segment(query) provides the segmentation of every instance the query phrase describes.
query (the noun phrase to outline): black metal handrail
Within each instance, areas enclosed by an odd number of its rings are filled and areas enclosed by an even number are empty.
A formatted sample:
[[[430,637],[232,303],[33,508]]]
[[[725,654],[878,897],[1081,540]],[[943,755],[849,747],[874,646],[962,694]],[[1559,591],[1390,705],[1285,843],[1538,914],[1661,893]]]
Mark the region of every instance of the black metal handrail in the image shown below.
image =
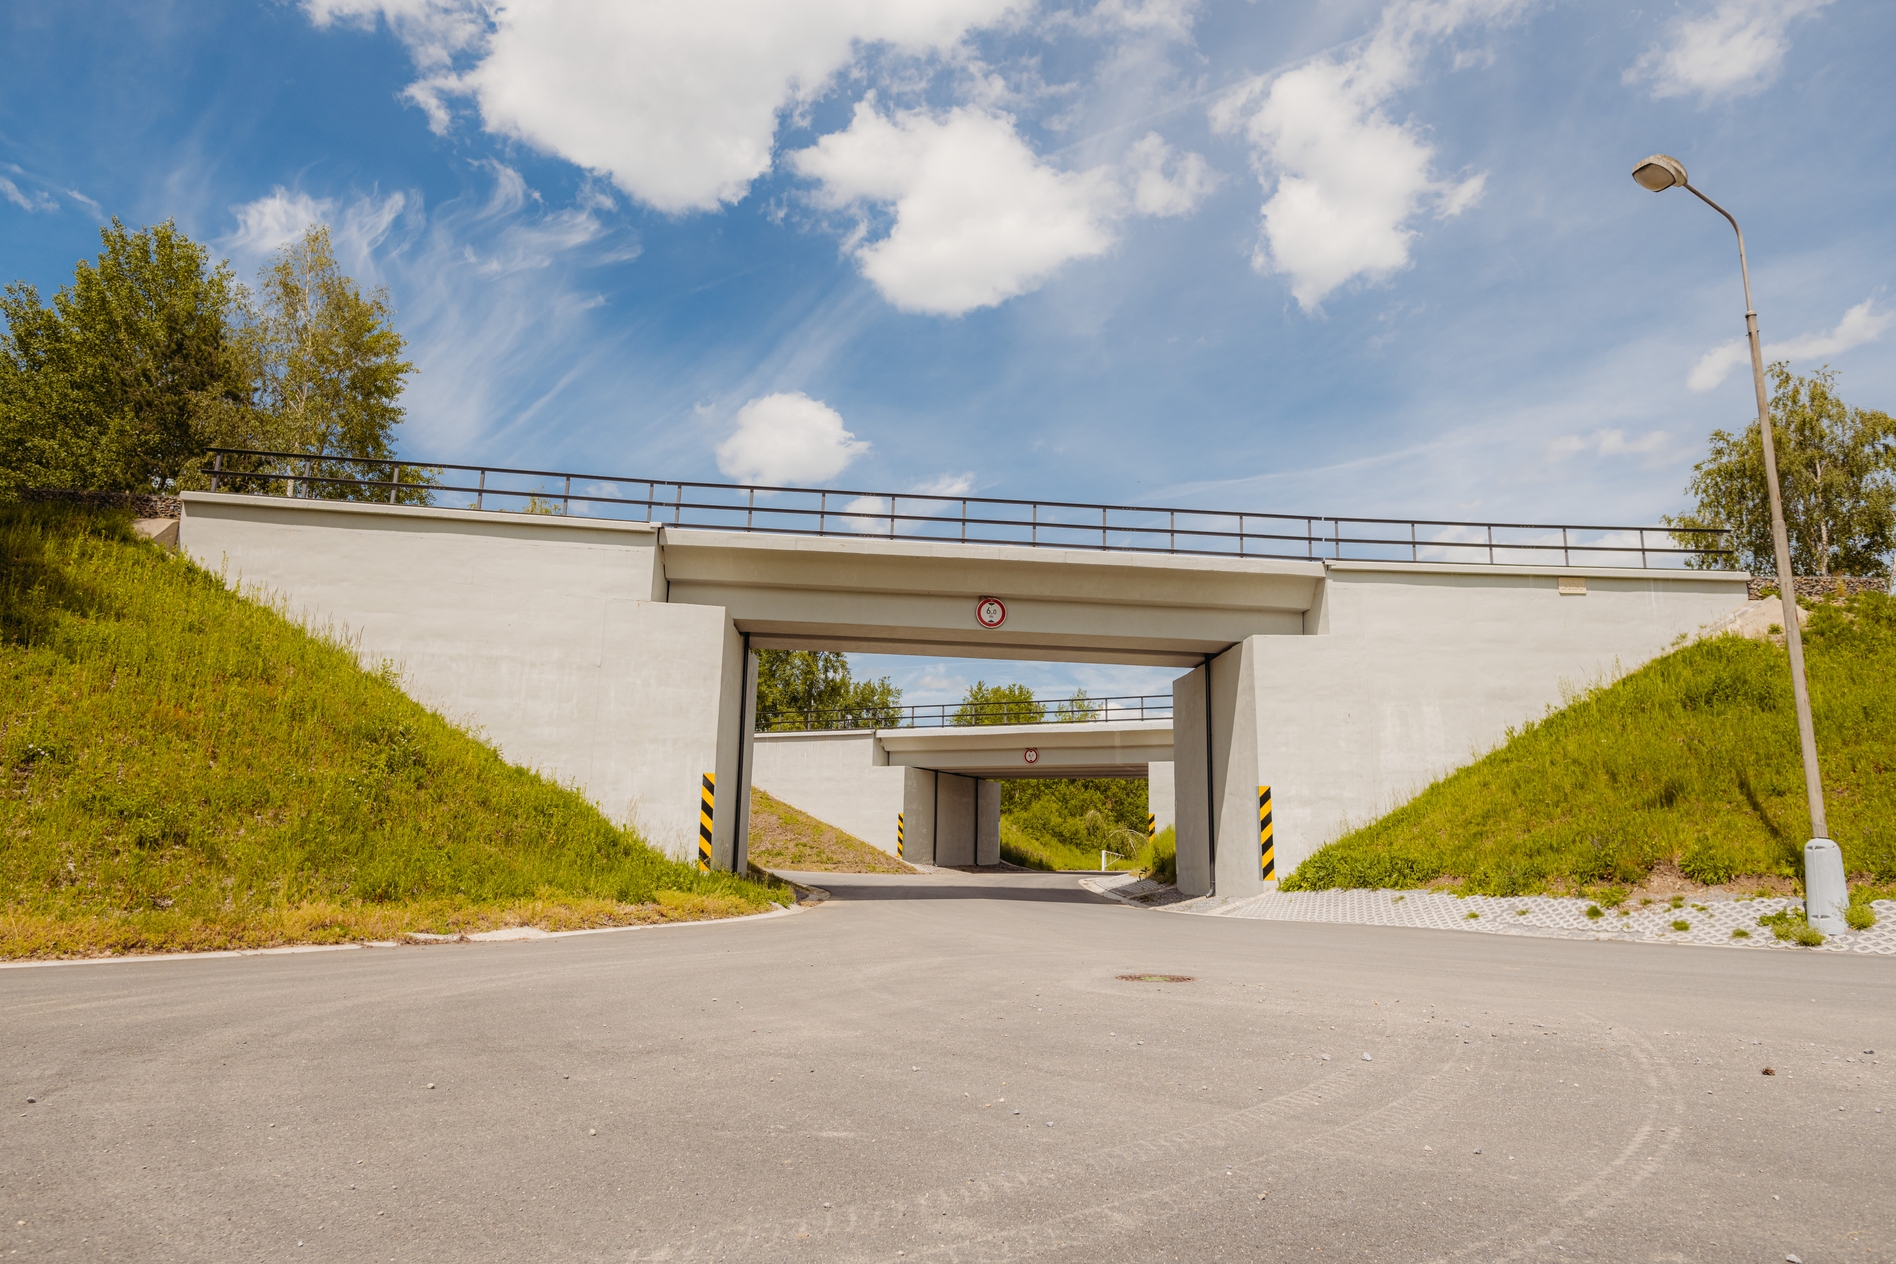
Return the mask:
[[[548,514],[741,532],[1278,559],[1507,563],[1617,566],[1682,564],[1691,559],[1734,557],[1725,528],[1543,524],[1277,514],[1266,512],[1028,500],[918,492],[901,493],[699,482],[346,456],[214,448],[205,468],[212,490],[336,500],[370,500],[448,508]],[[1701,538],[1706,543],[1680,546],[1678,540]]]
[[[816,708],[780,712],[762,720],[758,732],[798,732],[870,729],[971,727],[990,725],[1029,725],[1091,722],[1169,720],[1173,719],[1173,696],[1169,694],[1090,697],[1083,694],[1067,698],[1031,701],[1001,700],[928,704],[900,704],[886,707]]]

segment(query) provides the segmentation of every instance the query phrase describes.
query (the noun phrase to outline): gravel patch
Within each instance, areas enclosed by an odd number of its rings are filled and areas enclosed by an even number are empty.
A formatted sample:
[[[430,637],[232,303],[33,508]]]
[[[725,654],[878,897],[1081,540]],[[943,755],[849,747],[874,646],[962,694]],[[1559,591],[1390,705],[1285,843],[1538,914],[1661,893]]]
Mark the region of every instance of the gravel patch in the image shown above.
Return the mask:
[[[1797,949],[1798,945],[1778,940],[1758,918],[1801,905],[1801,901],[1770,897],[1686,900],[1676,909],[1663,899],[1644,906],[1633,900],[1619,909],[1600,908],[1600,917],[1586,915],[1596,902],[1579,898],[1543,896],[1508,898],[1435,892],[1352,889],[1293,893],[1275,892],[1235,899],[1189,899],[1178,895],[1175,888],[1128,876],[1082,880],[1082,885],[1130,904],[1182,913],[1267,920],[1377,925],[1558,938],[1611,940],[1759,949]],[[1896,956],[1896,901],[1875,901],[1877,924],[1867,931],[1834,936],[1813,950]]]

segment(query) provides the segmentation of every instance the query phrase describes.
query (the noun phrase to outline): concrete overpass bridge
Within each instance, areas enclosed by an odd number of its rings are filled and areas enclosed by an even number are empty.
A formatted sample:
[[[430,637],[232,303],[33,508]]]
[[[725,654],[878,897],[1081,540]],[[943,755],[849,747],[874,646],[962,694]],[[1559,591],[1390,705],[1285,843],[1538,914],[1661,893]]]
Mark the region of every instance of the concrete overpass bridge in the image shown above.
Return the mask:
[[[348,637],[366,662],[392,661],[417,699],[480,730],[510,758],[577,785],[608,813],[679,857],[699,854],[699,789],[710,776],[718,804],[705,851],[716,868],[744,867],[748,787],[760,759],[754,734],[754,650],[767,647],[1175,666],[1173,740],[1181,888],[1239,895],[1260,889],[1257,789],[1273,786],[1278,871],[1484,750],[1574,688],[1637,665],[1745,602],[1745,574],[1677,568],[1683,554],[1663,529],[1387,521],[663,482],[471,467],[324,460],[302,454],[219,453],[211,492],[185,494],[180,544],[198,562],[281,603],[297,618]],[[893,821],[863,837],[888,847]]]

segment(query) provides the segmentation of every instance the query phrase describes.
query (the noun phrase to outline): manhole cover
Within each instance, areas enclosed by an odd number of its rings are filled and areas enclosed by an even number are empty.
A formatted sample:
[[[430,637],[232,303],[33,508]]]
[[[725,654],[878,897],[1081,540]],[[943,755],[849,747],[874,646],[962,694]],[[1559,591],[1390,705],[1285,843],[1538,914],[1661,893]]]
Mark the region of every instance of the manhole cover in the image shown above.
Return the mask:
[[[1122,981],[1156,983],[1183,983],[1195,981],[1193,976],[1188,976],[1176,974],[1155,974],[1123,974],[1117,977]]]

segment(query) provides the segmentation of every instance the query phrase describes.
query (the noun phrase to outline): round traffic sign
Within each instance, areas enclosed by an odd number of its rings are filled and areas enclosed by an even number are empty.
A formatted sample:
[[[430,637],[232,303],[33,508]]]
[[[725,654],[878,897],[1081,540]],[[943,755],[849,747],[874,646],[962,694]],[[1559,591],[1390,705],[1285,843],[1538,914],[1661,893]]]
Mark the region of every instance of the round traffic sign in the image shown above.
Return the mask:
[[[992,629],[1000,627],[1006,620],[1006,607],[1000,599],[993,597],[983,597],[978,600],[976,610],[977,621],[985,628]]]
[[[1024,762],[1031,765],[1037,763],[1039,756],[1037,748],[1026,748],[1023,755]]]

